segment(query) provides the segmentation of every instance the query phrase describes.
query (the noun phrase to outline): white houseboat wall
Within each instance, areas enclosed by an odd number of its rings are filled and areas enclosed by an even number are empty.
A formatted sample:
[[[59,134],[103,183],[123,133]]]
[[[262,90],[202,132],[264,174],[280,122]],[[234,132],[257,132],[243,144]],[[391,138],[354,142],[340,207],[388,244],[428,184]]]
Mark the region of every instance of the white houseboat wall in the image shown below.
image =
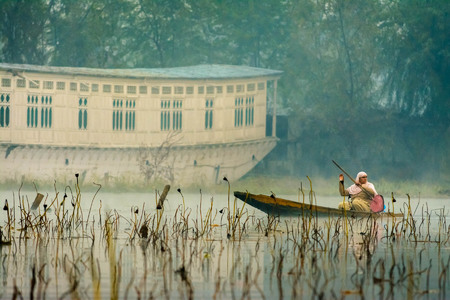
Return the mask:
[[[219,183],[224,176],[231,180],[237,180],[249,171],[276,146],[277,137],[265,137],[267,99],[267,83],[273,81],[273,95],[269,95],[276,105],[276,84],[282,71],[242,66],[218,65],[202,65],[186,67],[153,69],[99,69],[27,65],[0,63],[0,182],[43,181],[66,180],[78,173],[82,181],[110,184],[114,183],[133,184],[159,180],[182,185]],[[274,119],[272,132],[276,132]]]

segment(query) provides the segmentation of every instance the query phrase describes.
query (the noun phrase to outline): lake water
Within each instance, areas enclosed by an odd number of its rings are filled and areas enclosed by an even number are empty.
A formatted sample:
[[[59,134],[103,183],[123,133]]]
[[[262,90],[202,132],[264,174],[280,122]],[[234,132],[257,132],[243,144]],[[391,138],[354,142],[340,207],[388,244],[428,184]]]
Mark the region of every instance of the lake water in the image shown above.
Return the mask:
[[[5,210],[0,216],[3,238],[7,242],[1,246],[0,299],[7,299],[15,297],[49,299],[59,298],[86,299],[148,299],[152,298],[181,299],[221,299],[326,298],[409,298],[442,299],[450,297],[450,236],[448,220],[448,199],[397,198],[394,208],[395,212],[407,212],[409,202],[412,216],[400,218],[371,219],[315,218],[272,218],[227,194],[181,194],[174,190],[170,191],[161,211],[156,209],[158,196],[154,193],[110,193],[101,189],[97,194],[66,189],[67,196],[62,205],[64,191],[47,191],[38,211],[28,210],[36,195],[36,191],[22,191],[19,199],[18,190],[0,191],[1,200],[7,199],[10,210],[11,239],[8,230],[8,217]],[[315,197],[318,205],[336,207],[341,197]],[[278,197],[298,200],[297,194]],[[51,209],[44,214],[43,201]]]

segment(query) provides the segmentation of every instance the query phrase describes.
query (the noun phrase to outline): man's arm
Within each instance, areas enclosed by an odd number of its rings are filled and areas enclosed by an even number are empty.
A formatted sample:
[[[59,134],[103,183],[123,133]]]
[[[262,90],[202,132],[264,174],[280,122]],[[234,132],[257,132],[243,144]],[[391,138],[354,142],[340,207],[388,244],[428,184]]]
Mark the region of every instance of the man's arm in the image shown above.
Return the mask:
[[[348,196],[349,194],[349,192],[345,189],[344,184],[344,178],[343,174],[340,174],[339,177],[339,191],[341,196]]]

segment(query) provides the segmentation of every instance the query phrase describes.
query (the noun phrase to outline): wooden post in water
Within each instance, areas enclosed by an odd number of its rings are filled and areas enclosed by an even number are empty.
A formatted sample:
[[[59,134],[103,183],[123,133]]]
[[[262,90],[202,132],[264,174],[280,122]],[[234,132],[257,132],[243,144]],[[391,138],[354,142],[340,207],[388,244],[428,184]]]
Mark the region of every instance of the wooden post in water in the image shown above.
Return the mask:
[[[162,209],[163,205],[163,203],[165,200],[168,193],[170,189],[170,185],[166,185],[164,188],[164,189],[160,197],[158,202],[157,207],[158,210]]]
[[[37,193],[36,197],[32,205],[31,210],[36,210],[39,206],[44,196],[43,194],[39,193]]]

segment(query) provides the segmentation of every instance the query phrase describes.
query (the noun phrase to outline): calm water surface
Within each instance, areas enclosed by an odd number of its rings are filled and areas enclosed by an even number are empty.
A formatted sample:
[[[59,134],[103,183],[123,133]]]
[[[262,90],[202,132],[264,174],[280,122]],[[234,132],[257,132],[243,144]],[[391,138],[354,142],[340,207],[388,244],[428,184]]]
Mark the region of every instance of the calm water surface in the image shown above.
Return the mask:
[[[37,211],[29,211],[27,201],[31,204],[36,195],[36,191],[22,191],[20,195],[26,208],[20,212],[18,191],[0,191],[0,196],[8,201],[11,212],[10,218],[14,218],[10,244],[1,245],[0,298],[5,299],[21,296],[25,298],[124,299],[163,297],[167,299],[294,298],[306,297],[315,298],[405,298],[444,299],[450,297],[450,282],[448,274],[450,261],[450,237],[448,221],[448,199],[397,198],[394,208],[396,212],[407,212],[409,202],[413,216],[401,218],[346,220],[339,218],[270,218],[265,214],[227,195],[195,194],[182,195],[174,190],[170,191],[163,210],[157,210],[157,194],[129,193],[109,193],[101,189],[98,194],[85,192],[77,195],[74,188],[72,193],[68,190],[64,206],[57,207],[63,200],[64,192],[45,191],[45,203],[52,208],[44,215],[43,202]],[[336,207],[341,197],[315,197],[318,205]],[[0,217],[4,241],[8,241],[8,215],[4,210]],[[148,224],[148,237],[137,233],[144,223]],[[236,226],[234,231],[228,221],[228,204],[230,200],[230,217]],[[282,197],[297,201],[297,194]],[[77,198],[81,207],[77,211]],[[385,199],[391,209],[390,199]]]

